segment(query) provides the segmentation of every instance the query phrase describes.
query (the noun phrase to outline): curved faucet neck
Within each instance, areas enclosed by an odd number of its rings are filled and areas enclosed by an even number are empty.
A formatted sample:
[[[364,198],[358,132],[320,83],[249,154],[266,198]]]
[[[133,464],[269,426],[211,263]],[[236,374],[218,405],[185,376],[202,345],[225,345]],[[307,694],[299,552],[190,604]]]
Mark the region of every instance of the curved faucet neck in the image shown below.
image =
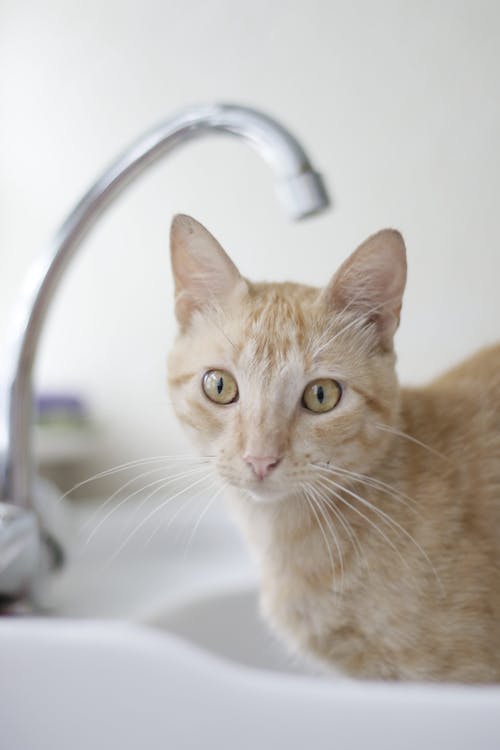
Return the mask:
[[[14,341],[12,351],[6,431],[7,445],[1,497],[20,506],[31,507],[32,478],[34,473],[31,442],[32,372],[41,332],[52,300],[65,271],[84,239],[103,212],[113,203],[126,187],[151,165],[178,147],[200,136],[212,133],[223,133],[242,138],[270,164],[279,179],[279,191],[292,219],[299,219],[320,211],[329,205],[328,197],[320,176],[315,171],[300,144],[284,127],[269,117],[250,108],[231,105],[216,104],[190,107],[145,134],[116,159],[83,197],[62,225],[45,255],[38,260],[28,278],[15,320]]]

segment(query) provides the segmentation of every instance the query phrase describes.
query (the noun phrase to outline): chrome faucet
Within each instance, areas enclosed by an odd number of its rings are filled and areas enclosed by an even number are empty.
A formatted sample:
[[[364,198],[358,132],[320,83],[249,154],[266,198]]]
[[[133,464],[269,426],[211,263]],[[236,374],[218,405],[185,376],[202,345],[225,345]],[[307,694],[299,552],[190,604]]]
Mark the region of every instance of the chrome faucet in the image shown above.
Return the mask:
[[[188,108],[148,132],[128,148],[104,173],[83,197],[61,226],[47,252],[34,266],[15,318],[15,325],[2,424],[0,424],[0,598],[21,596],[28,591],[39,573],[44,546],[33,499],[36,482],[32,452],[32,372],[40,335],[50,304],[67,267],[75,255],[81,243],[101,215],[129,184],[151,165],[178,147],[202,135],[220,133],[240,137],[258,152],[272,167],[278,178],[278,193],[291,219],[298,220],[321,211],[329,205],[328,196],[320,175],[314,169],[300,144],[286,129],[273,119],[250,108],[231,105],[215,104]]]

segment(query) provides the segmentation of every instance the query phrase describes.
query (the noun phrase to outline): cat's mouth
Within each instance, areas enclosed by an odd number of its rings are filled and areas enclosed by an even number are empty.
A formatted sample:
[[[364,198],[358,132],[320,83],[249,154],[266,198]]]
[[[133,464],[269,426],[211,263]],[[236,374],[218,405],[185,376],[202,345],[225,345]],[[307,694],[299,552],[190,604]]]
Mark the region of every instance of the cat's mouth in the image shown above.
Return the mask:
[[[262,482],[258,484],[253,484],[250,486],[240,487],[244,493],[251,501],[259,503],[274,503],[284,499],[289,493],[283,485],[278,487]]]
[[[222,478],[232,487],[240,492],[249,500],[256,503],[275,503],[284,499],[288,496],[294,493],[294,488],[289,487],[287,482],[275,476],[265,478],[261,480],[253,478],[249,478],[242,475],[236,475],[229,476],[221,473]]]

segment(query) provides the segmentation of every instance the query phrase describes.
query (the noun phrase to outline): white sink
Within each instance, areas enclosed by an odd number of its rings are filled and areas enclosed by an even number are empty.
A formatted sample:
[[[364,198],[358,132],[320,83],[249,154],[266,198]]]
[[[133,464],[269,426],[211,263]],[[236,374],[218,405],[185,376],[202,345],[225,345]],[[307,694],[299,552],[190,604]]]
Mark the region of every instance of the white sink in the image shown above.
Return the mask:
[[[188,641],[214,655],[236,664],[259,669],[296,674],[306,674],[310,670],[292,658],[272,635],[259,616],[258,611],[258,594],[255,588],[246,590],[242,588],[235,590],[221,591],[191,599],[149,620],[151,624]]]
[[[153,529],[146,523],[111,564],[110,559],[122,541],[127,519],[118,510],[86,546],[79,542],[74,532],[92,509],[85,503],[72,510],[67,538],[73,555],[62,573],[52,578],[46,595],[51,609],[45,618],[4,618],[0,623],[0,746],[2,750],[100,750],[211,748],[219,750],[362,748],[446,750],[500,748],[500,688],[370,683],[308,675],[280,646],[262,624],[257,614],[256,574],[241,542],[221,509],[206,514],[184,555],[184,547],[191,525],[175,519],[168,531],[163,526],[148,544]]]

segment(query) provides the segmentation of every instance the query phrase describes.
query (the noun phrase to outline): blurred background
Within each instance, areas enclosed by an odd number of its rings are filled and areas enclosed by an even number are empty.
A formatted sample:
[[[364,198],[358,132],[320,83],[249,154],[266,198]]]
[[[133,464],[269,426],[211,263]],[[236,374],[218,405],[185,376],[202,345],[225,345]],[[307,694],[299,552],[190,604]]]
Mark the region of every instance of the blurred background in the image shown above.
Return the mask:
[[[40,447],[42,463],[57,470],[62,484],[109,466],[139,457],[190,451],[173,416],[166,389],[166,354],[175,333],[168,248],[168,227],[174,212],[192,213],[218,237],[244,274],[252,278],[325,284],[343,258],[371,233],[387,225],[399,228],[407,239],[409,279],[397,345],[401,380],[418,384],[483,345],[500,339],[498,200],[500,193],[500,4],[493,0],[370,1],[306,0],[236,2],[232,0],[130,1],[3,0],[0,6],[0,343],[7,341],[9,316],[27,271],[80,196],[114,157],[142,132],[188,104],[221,101],[252,105],[276,117],[301,139],[332,192],[333,211],[298,224],[290,224],[275,198],[273,176],[260,158],[241,143],[228,138],[200,140],[170,156],[127,192],[99,223],[65,277],[45,330],[35,373],[38,392],[78,397],[90,421],[82,433],[83,416],[70,408],[64,434],[51,443],[47,427]]]

